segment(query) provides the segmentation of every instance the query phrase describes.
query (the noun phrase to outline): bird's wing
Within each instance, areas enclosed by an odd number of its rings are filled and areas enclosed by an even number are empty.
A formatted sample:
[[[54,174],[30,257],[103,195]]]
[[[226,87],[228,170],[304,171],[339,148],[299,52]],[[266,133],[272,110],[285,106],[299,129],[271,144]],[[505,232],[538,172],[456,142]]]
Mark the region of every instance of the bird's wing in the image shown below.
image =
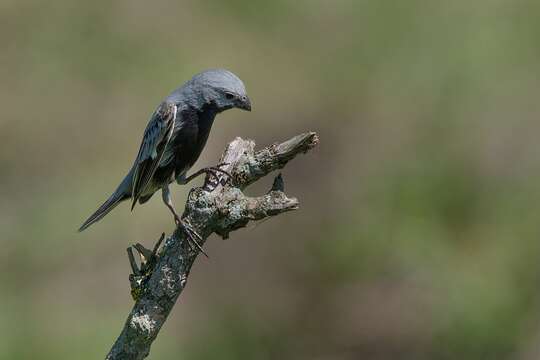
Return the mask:
[[[163,102],[153,115],[145,131],[138,155],[134,165],[134,170],[132,184],[132,210],[137,201],[143,193],[150,182],[163,156],[166,147],[172,135],[177,115],[177,107],[174,103],[168,102]]]

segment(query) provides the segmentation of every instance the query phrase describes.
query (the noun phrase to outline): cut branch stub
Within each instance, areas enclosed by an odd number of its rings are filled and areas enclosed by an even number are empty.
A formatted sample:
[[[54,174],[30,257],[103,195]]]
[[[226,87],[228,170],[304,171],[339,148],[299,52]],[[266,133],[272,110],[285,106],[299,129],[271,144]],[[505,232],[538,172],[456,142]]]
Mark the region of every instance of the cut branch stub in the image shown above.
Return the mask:
[[[137,243],[127,248],[128,257],[132,272],[129,277],[131,289],[131,294],[134,300],[136,300],[140,297],[144,290],[144,286],[157,262],[159,249],[162,242],[165,237],[165,233],[162,233],[161,237],[156,243],[153,250],[149,250],[139,243]],[[134,257],[134,253],[133,249],[139,254],[140,267],[138,266]]]

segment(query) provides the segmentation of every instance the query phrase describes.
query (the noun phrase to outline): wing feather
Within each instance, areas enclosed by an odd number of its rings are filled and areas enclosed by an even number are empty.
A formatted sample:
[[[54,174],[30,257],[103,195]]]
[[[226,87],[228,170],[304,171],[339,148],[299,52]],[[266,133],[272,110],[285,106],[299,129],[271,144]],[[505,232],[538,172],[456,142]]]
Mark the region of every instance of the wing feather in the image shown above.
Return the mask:
[[[134,170],[132,186],[132,209],[149,184],[159,164],[172,135],[177,115],[177,107],[174,103],[168,102],[163,102],[153,115],[145,131],[141,145],[134,166]]]

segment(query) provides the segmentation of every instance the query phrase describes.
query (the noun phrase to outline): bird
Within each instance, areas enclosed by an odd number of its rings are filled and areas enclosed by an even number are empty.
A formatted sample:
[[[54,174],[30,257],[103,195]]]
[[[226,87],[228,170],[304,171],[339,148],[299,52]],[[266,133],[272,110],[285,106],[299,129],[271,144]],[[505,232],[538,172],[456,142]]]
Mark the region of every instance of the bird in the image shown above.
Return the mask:
[[[219,168],[221,164],[216,167],[206,167],[189,176],[186,175],[198,159],[206,144],[216,115],[226,110],[234,108],[251,111],[251,103],[242,80],[232,72],[224,69],[210,69],[197,74],[167,96],[152,114],[145,130],[137,156],[130,170],[112,194],[79,228],[79,233],[100,220],[120,203],[126,200],[131,200],[131,211],[137,203],[144,204],[160,189],[163,202],[172,213],[176,224],[184,227],[190,237],[200,238],[193,229],[180,218],[173,205],[169,185],[175,181],[181,185],[185,185],[195,177],[204,173],[210,173],[214,175],[218,172],[227,173]]]

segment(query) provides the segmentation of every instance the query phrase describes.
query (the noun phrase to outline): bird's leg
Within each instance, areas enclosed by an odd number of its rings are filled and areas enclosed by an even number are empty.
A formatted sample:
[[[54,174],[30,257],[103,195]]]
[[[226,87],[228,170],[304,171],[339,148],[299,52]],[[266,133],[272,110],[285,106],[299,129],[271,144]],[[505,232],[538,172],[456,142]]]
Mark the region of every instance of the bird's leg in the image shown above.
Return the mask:
[[[177,225],[181,223],[181,221],[180,217],[177,213],[173,206],[169,188],[166,184],[162,189],[162,197],[163,201],[172,213],[174,217],[175,222]]]
[[[232,175],[228,172],[220,168],[221,166],[228,165],[228,163],[221,163],[215,166],[207,167],[206,167],[199,170],[194,173],[183,180],[183,183],[187,184],[188,183],[197,177],[203,174],[208,174],[208,173],[219,179],[217,175],[220,173],[224,174],[227,176],[225,184],[226,183],[232,183]]]
[[[169,188],[167,185],[162,188],[162,195],[163,201],[173,214],[175,220],[176,226],[181,226],[186,234],[189,246],[194,251],[199,251],[208,257],[197,240],[197,239],[202,240],[202,238],[193,228],[187,221],[182,219],[177,213],[173,206]],[[195,245],[196,249],[192,246]]]

